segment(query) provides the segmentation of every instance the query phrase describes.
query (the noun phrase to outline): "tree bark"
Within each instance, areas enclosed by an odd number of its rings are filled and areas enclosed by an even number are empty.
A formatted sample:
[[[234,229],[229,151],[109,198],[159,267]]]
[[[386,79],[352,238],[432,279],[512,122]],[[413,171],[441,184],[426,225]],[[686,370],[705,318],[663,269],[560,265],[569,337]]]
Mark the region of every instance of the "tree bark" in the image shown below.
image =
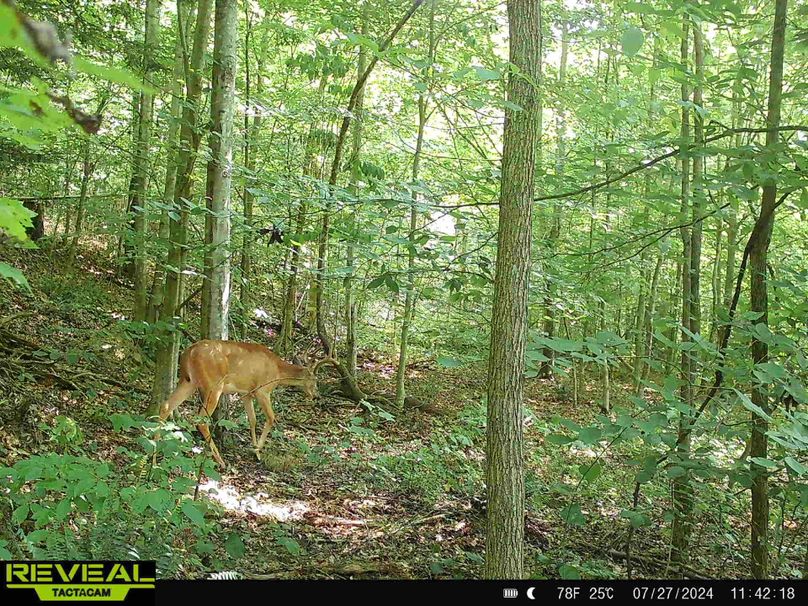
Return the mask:
[[[245,338],[247,324],[252,314],[251,283],[253,260],[254,224],[254,195],[251,191],[255,178],[256,158],[255,150],[258,134],[261,128],[262,118],[258,105],[251,105],[251,75],[249,55],[253,32],[249,6],[247,6],[247,27],[244,50],[246,107],[244,118],[244,163],[246,175],[244,183],[243,204],[243,218],[244,222],[240,268],[240,301],[245,320],[241,327],[241,337]],[[263,91],[262,69],[267,39],[265,34],[258,53],[256,69],[256,93],[260,96]],[[250,114],[252,110],[254,114],[250,125]]]
[[[148,294],[146,264],[147,196],[150,168],[150,147],[154,105],[154,94],[147,88],[140,92],[138,111],[136,142],[131,190],[131,207],[134,242],[132,250],[134,257],[132,264],[134,287],[134,321],[145,321],[147,313],[147,298]],[[162,0],[146,0],[144,43],[142,57],[142,72],[144,84],[151,86],[150,80],[154,65],[154,53],[159,43],[160,9]]]
[[[546,293],[544,304],[543,333],[548,338],[553,338],[555,333],[555,276],[550,275],[546,277]],[[563,178],[566,156],[566,142],[565,138],[566,122],[566,112],[562,109],[556,109],[556,135],[557,139],[556,154],[556,176],[559,181]],[[554,254],[557,246],[561,228],[561,204],[555,200],[552,204],[551,220],[545,248],[548,254]],[[565,85],[568,59],[568,23],[564,21],[561,27],[561,48],[559,64],[558,89],[559,94],[563,91]],[[552,375],[554,350],[547,346],[542,352],[546,360],[541,363],[539,371],[539,376],[549,379]]]
[[[235,83],[237,64],[238,24],[238,3],[228,0],[216,0],[215,5],[213,62],[211,104],[211,126],[209,144],[211,158],[207,167],[206,199],[207,203],[206,229],[205,281],[203,286],[201,335],[207,339],[227,339],[229,334],[229,310],[231,287],[230,257],[231,197],[233,132],[235,109]]]
[[[355,270],[355,239],[349,235],[346,245],[346,264],[348,271],[344,279],[345,299],[344,318],[346,330],[346,341],[343,362],[347,372],[355,379],[357,364],[357,342],[356,337],[357,305],[354,294]],[[359,196],[359,183],[361,176],[361,162],[360,158],[362,143],[364,120],[363,112],[364,90],[358,96],[355,112],[356,116],[352,129],[351,158],[351,181],[350,190],[355,197]],[[365,71],[367,62],[367,55],[365,47],[360,46],[357,62],[357,79]],[[360,32],[363,36],[367,35],[367,21],[370,4],[366,1],[362,8],[362,20]],[[352,213],[348,223],[350,231],[356,230],[356,215]]]
[[[487,519],[485,574],[486,578],[516,579],[523,576],[524,501],[523,414],[524,355],[528,327],[527,310],[531,252],[531,219],[537,139],[537,95],[540,27],[538,4],[532,0],[509,0],[507,4],[510,38],[509,60],[520,73],[508,75],[508,98],[520,111],[507,108],[505,113],[504,142],[499,212],[499,227],[489,361],[486,445]]]
[[[35,242],[43,238],[45,234],[44,217],[44,205],[42,199],[28,199],[23,201],[23,207],[36,214],[32,218],[32,225],[25,228],[26,234],[31,240]]]
[[[305,230],[308,208],[305,200],[300,200],[294,222],[294,236],[292,240],[291,251],[289,263],[289,275],[285,289],[281,326],[277,349],[281,356],[285,356],[291,353],[295,318],[295,309],[297,305],[297,290],[301,252],[300,238]],[[304,148],[303,171],[304,176],[315,176],[315,127],[311,124]],[[327,82],[327,77],[324,73],[319,80],[317,99],[322,100]]]
[[[409,222],[409,231],[407,249],[407,281],[404,310],[402,320],[399,348],[399,356],[396,375],[396,392],[395,403],[398,408],[403,408],[405,397],[405,381],[410,327],[413,319],[415,303],[415,240],[417,233],[418,214],[416,206],[419,194],[412,192]],[[414,185],[418,179],[426,122],[426,99],[422,93],[418,101],[418,111],[419,117],[418,132],[413,160],[411,177]]]
[[[751,491],[752,506],[751,521],[751,570],[754,578],[763,579],[769,575],[768,546],[769,505],[768,496],[768,477],[766,469],[753,461],[757,458],[766,458],[768,450],[768,423],[765,418],[753,413],[750,446],[750,458],[753,475]],[[765,220],[758,235],[751,243],[749,258],[750,278],[750,310],[760,314],[757,322],[768,326],[768,292],[767,275],[768,251],[774,224],[777,189],[776,179],[763,185],[760,216]],[[767,117],[766,146],[773,157],[779,141],[778,128],[780,124],[787,4],[787,0],[776,0],[771,51]],[[768,347],[766,343],[753,336],[752,343],[752,360],[755,365],[768,361]],[[768,413],[770,409],[768,393],[763,385],[755,385],[752,394],[752,402]]]
[[[690,227],[681,227],[680,232],[683,247],[682,262],[682,290],[681,294],[682,310],[682,326],[680,346],[681,350],[681,375],[682,385],[679,398],[686,407],[693,407],[693,382],[689,333],[691,328],[692,308],[691,292],[692,268],[692,240]],[[686,473],[673,479],[673,503],[674,515],[671,541],[672,545],[671,560],[674,569],[677,573],[687,564],[692,506],[692,491],[689,474]],[[690,145],[690,113],[688,106],[690,96],[687,84],[682,83],[681,151],[681,218],[687,219],[690,208],[690,153],[688,149]],[[680,413],[678,435],[677,457],[682,461],[686,461],[690,455],[689,415],[685,413]],[[689,64],[689,34],[690,18],[685,14],[682,25],[681,60],[684,66]]]
[[[642,392],[642,387],[650,369],[650,361],[653,349],[653,335],[654,337],[652,322],[656,315],[657,299],[658,301],[657,292],[660,274],[664,258],[664,254],[660,253],[657,259],[656,265],[653,272],[649,296],[651,301],[646,307],[646,312],[644,317],[642,330],[644,342],[644,347],[640,358],[637,362],[641,365],[636,375],[639,377],[637,388],[639,396]]]
[[[418,223],[417,203],[419,196],[414,190],[411,197],[407,251],[407,282],[404,311],[402,321],[399,348],[399,356],[396,375],[396,389],[395,404],[399,409],[403,409],[406,395],[405,383],[410,329],[414,315],[416,296],[415,268],[416,260],[416,242]],[[428,120],[427,107],[427,96],[423,93],[418,96],[418,125],[415,150],[413,156],[411,176],[413,186],[417,185],[420,173],[420,168],[425,129]],[[423,76],[425,80],[429,81],[436,48],[436,42],[434,32],[435,0],[431,0],[430,8],[427,61],[427,66],[423,71]]]
[[[173,325],[158,336],[155,379],[152,388],[152,401],[147,412],[149,416],[156,414],[161,404],[172,390],[176,382],[180,335],[177,324],[183,284],[182,275],[186,260],[187,231],[189,218],[188,202],[191,198],[193,171],[201,136],[197,125],[199,105],[202,89],[202,72],[205,51],[208,44],[213,0],[199,0],[192,52],[186,70],[186,93],[181,125],[174,204],[179,213],[170,222],[168,269],[160,317]],[[184,27],[180,20],[180,28]]]
[[[75,224],[71,241],[68,251],[68,258],[73,258],[80,238],[82,234],[86,202],[88,195],[89,183],[95,168],[95,162],[91,161],[90,153],[91,147],[91,140],[88,136],[84,143],[82,166],[82,175],[79,198],[76,211]],[[68,216],[68,223],[66,228],[69,228],[70,221]]]
[[[178,23],[183,25],[177,33],[174,52],[174,64],[172,73],[170,115],[168,130],[165,141],[167,161],[163,190],[163,202],[166,208],[162,211],[158,231],[160,242],[169,242],[170,234],[170,219],[168,207],[173,204],[177,173],[178,139],[182,109],[181,105],[182,101],[184,69],[185,64],[183,50],[189,42],[186,25],[191,14],[192,6],[187,0],[179,0],[178,5]],[[146,320],[153,324],[158,319],[165,293],[165,267],[168,260],[167,255],[157,263],[153,278]]]

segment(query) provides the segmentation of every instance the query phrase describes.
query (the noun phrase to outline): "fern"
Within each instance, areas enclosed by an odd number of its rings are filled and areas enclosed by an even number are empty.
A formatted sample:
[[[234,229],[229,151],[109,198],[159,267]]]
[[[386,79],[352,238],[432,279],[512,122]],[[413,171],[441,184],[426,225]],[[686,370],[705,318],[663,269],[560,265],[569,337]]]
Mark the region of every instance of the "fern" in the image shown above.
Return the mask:
[[[208,580],[241,580],[245,577],[240,573],[236,571],[223,571],[221,572],[216,572],[208,574]]]

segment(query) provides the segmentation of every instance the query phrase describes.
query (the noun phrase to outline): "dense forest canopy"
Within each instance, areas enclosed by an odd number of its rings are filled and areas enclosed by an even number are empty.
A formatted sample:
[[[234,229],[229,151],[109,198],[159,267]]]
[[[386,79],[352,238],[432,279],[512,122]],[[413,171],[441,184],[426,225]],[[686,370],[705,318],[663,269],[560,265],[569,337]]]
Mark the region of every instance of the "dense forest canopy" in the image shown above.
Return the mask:
[[[109,2],[0,0],[0,465],[0,558],[156,558],[160,576],[196,578],[226,570],[241,576],[461,578],[802,577],[808,572],[808,83],[808,3],[741,0],[409,0],[352,2],[308,0],[148,0]],[[225,359],[179,355],[202,338],[266,345],[286,363],[238,346],[218,377],[226,393],[197,379]],[[268,376],[231,397],[226,389],[242,364]],[[199,388],[204,399],[200,413],[172,408]],[[267,421],[255,455],[254,396]]]

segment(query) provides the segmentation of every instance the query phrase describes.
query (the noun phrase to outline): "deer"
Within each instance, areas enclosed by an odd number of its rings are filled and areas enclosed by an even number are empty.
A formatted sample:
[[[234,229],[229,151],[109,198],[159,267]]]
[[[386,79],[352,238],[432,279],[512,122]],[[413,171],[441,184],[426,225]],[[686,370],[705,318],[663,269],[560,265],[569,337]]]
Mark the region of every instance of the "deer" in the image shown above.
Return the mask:
[[[260,461],[260,452],[275,421],[271,398],[272,391],[279,386],[291,386],[303,391],[309,403],[319,396],[315,373],[321,364],[334,360],[326,358],[311,365],[298,365],[287,362],[267,347],[256,343],[219,340],[201,340],[188,347],[180,356],[180,380],[177,387],[160,408],[159,419],[164,422],[179,405],[199,391],[202,399],[200,415],[212,416],[223,394],[239,394],[246,411],[250,427],[252,445],[256,456]],[[196,426],[209,446],[214,459],[221,468],[227,467],[216,446],[207,423],[201,422]],[[258,400],[266,417],[260,438],[256,440],[256,418],[253,399]]]

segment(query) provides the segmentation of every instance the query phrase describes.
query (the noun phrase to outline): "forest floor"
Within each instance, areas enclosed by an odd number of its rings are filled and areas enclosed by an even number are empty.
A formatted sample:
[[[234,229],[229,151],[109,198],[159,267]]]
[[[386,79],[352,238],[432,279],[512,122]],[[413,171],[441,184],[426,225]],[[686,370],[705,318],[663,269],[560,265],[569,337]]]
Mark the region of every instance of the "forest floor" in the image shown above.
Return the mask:
[[[481,575],[485,525],[483,474],[485,368],[441,368],[429,360],[416,360],[407,368],[410,393],[429,405],[427,410],[387,411],[327,396],[309,405],[293,390],[275,391],[277,422],[259,462],[252,453],[244,414],[239,408],[238,429],[230,430],[222,452],[230,467],[218,479],[201,478],[200,495],[217,504],[219,540],[208,569],[184,569],[181,576],[198,577],[226,569],[253,578],[473,578]],[[0,462],[9,465],[31,454],[52,449],[47,430],[57,415],[68,415],[80,425],[90,455],[117,463],[116,447],[131,444],[133,437],[112,430],[111,413],[143,414],[152,371],[149,360],[140,354],[138,327],[126,320],[131,304],[130,286],[119,279],[101,250],[84,249],[74,260],[45,250],[27,251],[16,261],[30,281],[33,293],[7,292],[0,299],[0,344],[11,350],[37,348],[37,358],[9,357],[0,370],[0,392],[5,403],[0,409]],[[622,488],[595,486],[590,506],[602,514],[585,527],[569,526],[560,515],[558,484],[576,485],[574,468],[600,454],[582,451],[573,462],[545,452],[545,438],[558,415],[583,424],[597,415],[594,393],[583,393],[579,408],[556,382],[533,380],[528,383],[525,405],[532,413],[526,426],[528,512],[526,530],[528,568],[534,577],[557,577],[571,560],[583,577],[623,577],[627,574],[621,554],[629,526],[617,515],[630,499],[631,481]],[[358,382],[369,392],[390,390],[394,368],[389,358],[379,352],[362,352]],[[634,532],[634,554],[664,553],[657,528]],[[221,546],[234,531],[244,538],[245,555],[235,560]],[[633,567],[639,576],[662,576],[664,561],[650,559]],[[188,416],[196,409],[189,401],[180,410]],[[720,567],[720,560],[712,559],[704,565]]]

